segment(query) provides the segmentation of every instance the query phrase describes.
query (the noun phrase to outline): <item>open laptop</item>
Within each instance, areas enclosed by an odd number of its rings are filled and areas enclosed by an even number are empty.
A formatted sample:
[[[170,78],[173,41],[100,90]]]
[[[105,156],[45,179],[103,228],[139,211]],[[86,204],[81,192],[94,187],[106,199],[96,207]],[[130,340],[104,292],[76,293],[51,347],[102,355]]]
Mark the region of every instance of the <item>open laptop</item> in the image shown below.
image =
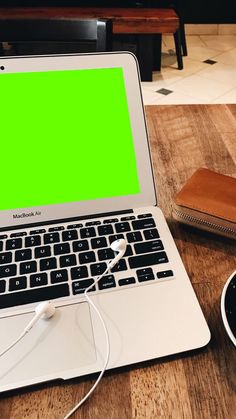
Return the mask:
[[[52,300],[56,307],[56,314],[48,321],[41,321],[10,351],[0,358],[0,390],[4,391],[54,379],[66,379],[100,371],[104,362],[105,344],[104,331],[97,315],[84,300],[83,292],[92,280],[105,270],[106,263],[115,256],[109,246],[113,240],[124,236],[128,244],[126,254],[110,273],[89,294],[103,315],[108,330],[111,348],[108,369],[191,350],[206,345],[210,338],[209,330],[163,215],[157,204],[136,58],[128,52],[99,54],[0,58],[1,128],[0,168],[1,172],[0,219],[0,352],[17,338],[33,315],[35,306],[39,301]]]

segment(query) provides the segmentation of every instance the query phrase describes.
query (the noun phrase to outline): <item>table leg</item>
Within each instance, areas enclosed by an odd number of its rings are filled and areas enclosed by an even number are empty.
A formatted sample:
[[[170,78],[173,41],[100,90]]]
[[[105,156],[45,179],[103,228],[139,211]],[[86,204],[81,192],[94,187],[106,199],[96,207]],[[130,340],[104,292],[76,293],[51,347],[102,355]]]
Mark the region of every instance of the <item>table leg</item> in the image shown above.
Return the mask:
[[[139,63],[140,72],[142,81],[152,81],[153,61],[153,37],[152,35],[148,35],[144,34],[146,35],[138,35],[137,38],[137,56]]]

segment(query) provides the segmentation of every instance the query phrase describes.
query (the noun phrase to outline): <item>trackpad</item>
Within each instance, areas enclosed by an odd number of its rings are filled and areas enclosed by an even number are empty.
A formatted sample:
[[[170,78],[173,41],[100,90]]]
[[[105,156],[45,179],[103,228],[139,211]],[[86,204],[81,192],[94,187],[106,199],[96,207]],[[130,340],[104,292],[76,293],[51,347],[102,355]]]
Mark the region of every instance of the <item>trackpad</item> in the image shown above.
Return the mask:
[[[40,320],[23,339],[12,349],[0,359],[0,391],[8,389],[5,387],[14,388],[14,382],[16,387],[59,378],[68,378],[93,371],[92,365],[90,370],[85,367],[96,363],[96,355],[92,325],[89,307],[87,303],[80,303],[57,308],[54,316],[48,320]],[[0,319],[0,352],[16,339],[33,316],[33,312],[25,314],[14,316],[8,318]]]

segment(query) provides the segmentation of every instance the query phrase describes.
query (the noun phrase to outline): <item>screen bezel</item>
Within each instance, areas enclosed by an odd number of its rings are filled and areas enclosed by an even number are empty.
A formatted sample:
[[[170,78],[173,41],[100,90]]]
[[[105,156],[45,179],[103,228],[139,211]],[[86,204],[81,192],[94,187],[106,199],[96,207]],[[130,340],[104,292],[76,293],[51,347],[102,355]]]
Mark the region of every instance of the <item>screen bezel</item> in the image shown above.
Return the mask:
[[[123,69],[124,79],[130,116],[130,120],[134,143],[140,187],[140,193],[135,195],[121,196],[116,197],[51,205],[0,211],[0,227],[16,226],[35,223],[44,222],[48,220],[57,220],[82,216],[87,215],[106,213],[145,206],[156,205],[156,198],[152,168],[147,133],[144,110],[141,93],[140,78],[138,68],[137,61],[134,55],[128,52],[113,53],[79,54],[40,56],[10,57],[4,57],[0,58],[0,66],[4,67],[0,74],[7,73],[47,71],[106,68],[114,68],[119,67]]]

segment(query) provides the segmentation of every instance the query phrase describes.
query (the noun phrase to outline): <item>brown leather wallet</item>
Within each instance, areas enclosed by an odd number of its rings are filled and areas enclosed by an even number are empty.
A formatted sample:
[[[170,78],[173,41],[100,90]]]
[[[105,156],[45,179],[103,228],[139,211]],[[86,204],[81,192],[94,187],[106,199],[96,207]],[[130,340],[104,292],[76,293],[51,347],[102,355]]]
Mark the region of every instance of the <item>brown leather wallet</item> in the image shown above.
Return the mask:
[[[236,179],[232,177],[220,174],[204,168],[201,168],[196,171],[177,194],[174,200],[173,211],[173,216],[176,220],[195,227],[225,236],[236,239]]]

